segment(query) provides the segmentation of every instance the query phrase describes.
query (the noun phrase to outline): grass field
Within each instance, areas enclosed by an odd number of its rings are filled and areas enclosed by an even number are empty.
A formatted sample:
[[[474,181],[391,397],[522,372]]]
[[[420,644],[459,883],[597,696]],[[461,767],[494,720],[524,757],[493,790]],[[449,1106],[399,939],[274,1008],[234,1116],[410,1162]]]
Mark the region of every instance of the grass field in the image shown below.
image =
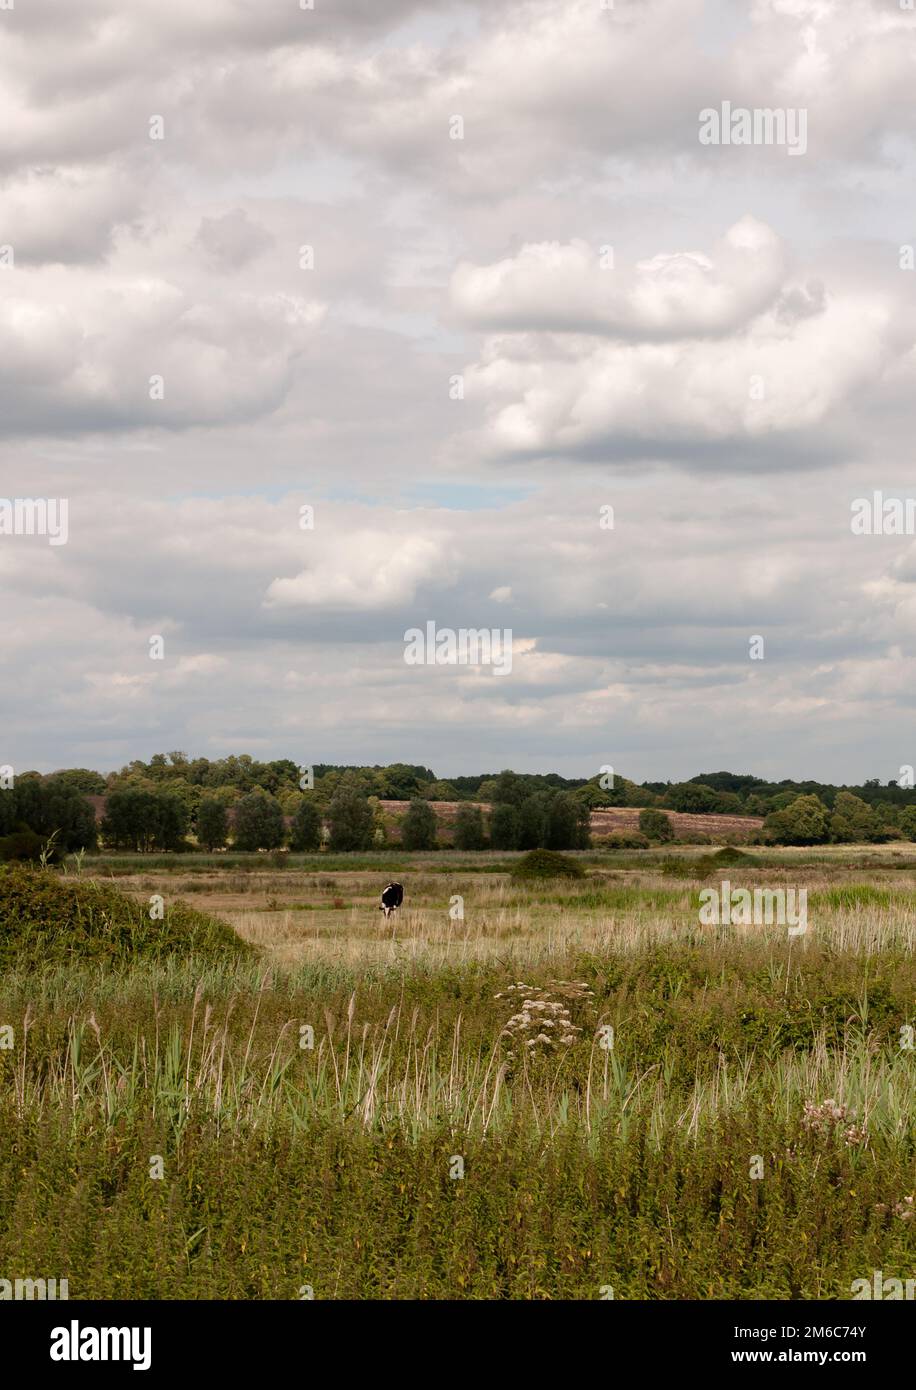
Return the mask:
[[[71,1298],[438,1298],[618,1299],[850,1298],[854,1278],[916,1275],[916,1050],[916,846],[754,851],[749,865],[711,869],[708,849],[577,855],[587,874],[581,881],[513,882],[514,857],[465,854],[331,856],[196,856],[86,860],[82,877],[112,880],[141,905],[162,894],[167,916],[177,900],[229,922],[256,951],[240,958],[171,957],[11,966],[0,978],[0,1024],[12,1029],[13,1046],[0,1049],[0,1277],[69,1277]],[[807,889],[808,932],[792,939],[784,927],[700,926],[698,892],[726,878],[736,886]],[[391,874],[406,884],[406,906],[388,924],[377,910],[378,891]]]

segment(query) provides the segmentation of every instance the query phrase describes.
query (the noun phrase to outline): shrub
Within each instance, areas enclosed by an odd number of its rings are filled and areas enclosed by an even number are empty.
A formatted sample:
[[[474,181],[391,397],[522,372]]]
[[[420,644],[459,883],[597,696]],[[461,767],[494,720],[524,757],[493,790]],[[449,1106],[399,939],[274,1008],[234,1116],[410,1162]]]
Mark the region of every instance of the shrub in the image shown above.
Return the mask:
[[[0,839],[0,861],[38,861],[44,845],[43,839],[27,826],[21,825],[10,834]]]
[[[577,862],[560,853],[544,849],[536,849],[526,853],[514,866],[510,874],[513,880],[547,879],[561,877],[580,879],[585,877],[584,870]]]
[[[696,860],[694,869],[697,876],[714,873],[724,868],[743,867],[755,867],[761,861],[731,845],[720,849],[713,854],[702,856]]]
[[[247,955],[252,952],[226,922],[177,902],[166,908],[162,920],[151,920],[146,903],[136,903],[112,886],[62,878],[54,871],[17,865],[0,868],[0,971],[12,969],[38,970],[47,965],[89,960],[113,963],[129,959],[192,955],[215,960]]]
[[[633,849],[646,849],[650,848],[650,842],[642,833],[635,831],[614,831],[603,840],[603,847],[610,850]]]
[[[674,829],[669,816],[662,811],[652,808],[646,808],[640,811],[639,820],[639,831],[650,840],[669,842],[674,839]]]

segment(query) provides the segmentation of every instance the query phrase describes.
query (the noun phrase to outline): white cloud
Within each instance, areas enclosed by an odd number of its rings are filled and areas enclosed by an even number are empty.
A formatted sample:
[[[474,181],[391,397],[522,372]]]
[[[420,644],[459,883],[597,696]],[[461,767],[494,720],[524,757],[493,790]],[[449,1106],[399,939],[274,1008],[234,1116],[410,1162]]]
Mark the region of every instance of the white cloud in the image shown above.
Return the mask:
[[[722,244],[738,252],[728,274],[718,271],[729,258],[708,259],[695,253],[665,254],[644,262],[616,299],[595,297],[591,288],[613,273],[585,267],[585,248],[574,252],[575,274],[555,280],[539,251],[532,261],[529,247],[509,269],[459,276],[466,304],[475,298],[480,317],[504,330],[485,340],[480,361],[469,372],[469,391],[489,407],[492,443],[509,452],[562,454],[600,447],[618,439],[684,446],[805,430],[825,422],[859,390],[878,384],[885,371],[910,353],[911,341],[901,334],[890,294],[825,288],[815,279],[803,285],[781,277],[783,259],[777,239],[763,224],[747,217],[730,229]],[[588,302],[592,304],[591,324],[586,323]]]
[[[423,586],[431,581],[449,583],[453,570],[440,542],[428,536],[359,529],[351,533],[317,541],[309,567],[290,578],[274,578],[268,589],[265,602],[268,607],[304,607],[361,612],[398,607],[413,600]],[[411,522],[403,517],[401,524],[409,530]]]
[[[619,337],[668,338],[719,336],[739,328],[773,302],[784,278],[785,256],[778,236],[767,226],[748,215],[729,229],[711,257],[695,251],[660,253],[631,267],[616,267],[600,249],[578,240],[565,247],[555,243],[526,244],[516,256],[483,268],[461,263],[452,278],[452,299],[458,314],[475,324],[502,330],[587,332]]]

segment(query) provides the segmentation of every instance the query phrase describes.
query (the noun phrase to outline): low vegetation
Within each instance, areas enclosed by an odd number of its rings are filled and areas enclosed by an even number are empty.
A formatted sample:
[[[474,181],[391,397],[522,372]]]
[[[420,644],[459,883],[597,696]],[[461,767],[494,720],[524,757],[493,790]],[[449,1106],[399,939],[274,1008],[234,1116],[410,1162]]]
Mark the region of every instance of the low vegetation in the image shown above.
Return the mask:
[[[514,882],[536,879],[566,878],[577,879],[584,877],[584,869],[577,861],[554,851],[540,849],[530,851],[519,858],[512,868],[511,876]]]
[[[916,997],[916,857],[867,869],[864,855],[770,850],[756,863],[730,855],[718,865],[734,882],[803,883],[811,889],[811,928],[795,942],[777,928],[700,928],[695,903],[706,872],[702,852],[667,848],[631,857],[576,856],[577,876],[520,878],[491,854],[402,856],[405,906],[387,925],[376,910],[380,867],[325,857],[253,871],[143,859],[115,886],[21,868],[2,870],[0,986],[0,1082],[0,1269],[67,1274],[72,1298],[602,1298],[775,1298],[846,1299],[853,1280],[879,1267],[888,1278],[913,1273],[915,1176],[913,1008]],[[149,897],[159,891],[167,904],[162,922],[148,919]],[[198,909],[179,907],[178,895],[193,892]],[[680,861],[683,883],[664,871]]]
[[[252,951],[226,923],[179,902],[159,905],[137,903],[113,886],[60,877],[50,870],[8,865],[0,868],[0,969],[33,972],[54,965],[90,961],[106,964],[130,963],[172,955],[205,963],[242,956]]]

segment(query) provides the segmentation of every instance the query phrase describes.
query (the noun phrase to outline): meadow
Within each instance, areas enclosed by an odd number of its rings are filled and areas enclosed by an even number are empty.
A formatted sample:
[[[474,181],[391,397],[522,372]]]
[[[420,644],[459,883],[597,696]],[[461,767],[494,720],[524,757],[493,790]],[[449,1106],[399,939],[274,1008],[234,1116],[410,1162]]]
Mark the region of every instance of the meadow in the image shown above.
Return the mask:
[[[753,850],[749,859],[719,866],[706,848],[577,853],[581,879],[514,880],[515,855],[455,854],[95,856],[53,875],[62,891],[127,893],[137,911],[123,943],[97,960],[62,954],[28,926],[29,949],[0,958],[0,1020],[14,1044],[0,1049],[0,1278],[68,1276],[71,1298],[382,1299],[844,1299],[874,1268],[903,1279],[916,1274],[916,1049],[916,845]],[[807,888],[809,930],[793,939],[782,926],[700,926],[698,892],[726,878],[735,885]],[[193,950],[159,950],[142,921],[155,894],[164,900],[163,941],[195,933]],[[387,924],[376,903],[389,876],[405,883],[406,905]],[[249,947],[227,948],[223,922]]]

